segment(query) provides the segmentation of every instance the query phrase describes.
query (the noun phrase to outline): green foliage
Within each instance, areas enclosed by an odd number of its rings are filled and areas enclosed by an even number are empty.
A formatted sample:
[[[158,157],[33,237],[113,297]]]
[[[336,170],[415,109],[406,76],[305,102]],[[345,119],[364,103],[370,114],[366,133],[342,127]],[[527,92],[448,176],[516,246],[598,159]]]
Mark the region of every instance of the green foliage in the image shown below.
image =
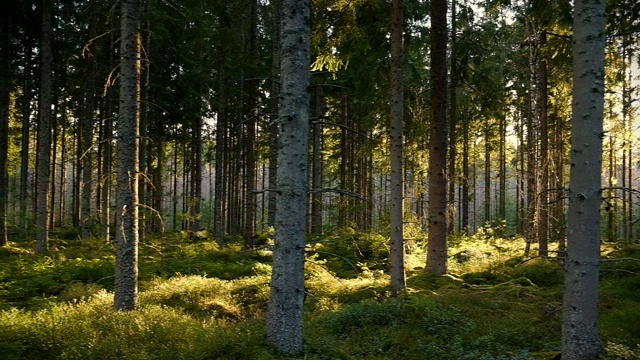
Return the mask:
[[[250,324],[231,327],[220,322],[202,321],[171,308],[156,306],[147,306],[135,312],[117,312],[111,309],[109,304],[110,296],[104,292],[100,297],[91,302],[78,305],[59,305],[53,308],[35,313],[17,310],[4,312],[0,318],[0,349],[5,359],[191,359],[230,359],[259,358],[266,352],[265,347],[254,346],[263,342],[260,329],[256,332],[255,327]]]
[[[388,269],[389,246],[387,237],[381,234],[371,233],[357,232],[349,226],[335,231],[318,242],[312,243],[312,253],[317,255],[318,259],[326,261],[326,266],[339,276],[344,277],[354,277],[361,273]]]
[[[285,359],[282,355],[273,352],[268,345],[263,324],[269,298],[270,254],[264,250],[244,250],[239,243],[221,249],[212,242],[192,242],[175,234],[149,239],[140,248],[140,311],[116,312],[112,310],[113,247],[92,240],[61,242],[49,257],[40,257],[16,244],[0,250],[0,353],[4,359]],[[385,235],[345,230],[313,239],[305,269],[307,295],[305,306],[305,359],[552,359],[560,350],[562,268],[554,259],[521,257],[524,241],[520,239],[461,237],[450,249],[452,274],[434,277],[415,265],[408,273],[408,290],[399,296],[390,291],[388,275],[384,271],[388,253]],[[606,359],[635,359],[640,341],[636,330],[640,325],[636,248],[630,247],[606,252],[601,279],[601,332],[607,347]],[[417,246],[407,259],[407,264],[423,264],[425,251]],[[74,257],[85,253],[88,258]]]
[[[322,315],[317,319],[313,334],[309,334],[311,353],[331,354],[329,358],[387,358],[385,354],[395,354],[393,358],[417,359],[533,359],[526,351],[515,351],[516,355],[507,357],[499,354],[510,350],[507,342],[498,341],[498,334],[473,339],[474,323],[457,310],[425,297],[391,299],[381,302],[369,300],[347,306],[339,311]]]

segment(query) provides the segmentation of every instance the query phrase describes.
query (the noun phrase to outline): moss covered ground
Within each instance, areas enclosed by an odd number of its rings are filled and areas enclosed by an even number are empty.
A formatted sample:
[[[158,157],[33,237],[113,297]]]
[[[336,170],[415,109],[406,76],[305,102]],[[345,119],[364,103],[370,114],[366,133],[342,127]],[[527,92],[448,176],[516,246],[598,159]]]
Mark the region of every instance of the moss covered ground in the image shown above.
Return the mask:
[[[140,246],[140,310],[127,313],[112,311],[114,255],[112,246],[99,240],[52,240],[52,250],[46,258],[32,253],[33,242],[17,239],[0,250],[0,358],[5,359],[285,359],[269,347],[265,337],[264,319],[269,298],[270,256],[268,244],[259,249],[247,250],[232,241],[222,250],[212,241],[191,242],[180,233],[146,238]],[[418,235],[407,246],[407,290],[400,295],[389,291],[387,273],[388,240],[384,235],[343,230],[309,239],[306,273],[308,294],[305,305],[305,352],[301,359],[551,359],[559,353],[563,270],[558,258],[523,257],[524,241],[519,238],[504,239],[493,236],[460,237],[451,242],[449,267],[450,273],[442,277],[424,274],[424,245]],[[601,334],[607,350],[606,359],[640,359],[640,245],[603,244],[603,260],[601,268],[600,321]]]

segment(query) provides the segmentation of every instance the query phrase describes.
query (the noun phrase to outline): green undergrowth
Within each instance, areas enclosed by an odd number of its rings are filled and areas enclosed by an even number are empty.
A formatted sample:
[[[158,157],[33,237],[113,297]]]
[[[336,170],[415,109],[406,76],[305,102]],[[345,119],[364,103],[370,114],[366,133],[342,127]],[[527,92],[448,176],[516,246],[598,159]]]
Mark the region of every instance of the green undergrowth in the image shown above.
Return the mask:
[[[179,234],[144,239],[140,246],[140,310],[131,312],[117,312],[112,309],[114,257],[112,245],[96,240],[54,240],[48,257],[34,255],[31,242],[17,241],[0,250],[0,354],[2,359],[286,359],[268,346],[264,324],[268,305],[271,259],[268,246],[255,250],[246,250],[234,242],[222,249],[210,241],[194,242]],[[418,235],[407,250],[407,290],[398,295],[389,289],[387,239],[381,235],[343,229],[325,237],[311,238],[307,249],[305,317],[305,352],[302,359],[553,359],[560,349],[563,268],[556,258],[523,257],[524,241],[518,238],[500,239],[491,234],[452,240],[449,261],[450,273],[441,277],[423,272],[424,244]],[[600,284],[601,331],[607,352],[605,359],[640,359],[640,312],[640,246],[616,247],[605,243]]]

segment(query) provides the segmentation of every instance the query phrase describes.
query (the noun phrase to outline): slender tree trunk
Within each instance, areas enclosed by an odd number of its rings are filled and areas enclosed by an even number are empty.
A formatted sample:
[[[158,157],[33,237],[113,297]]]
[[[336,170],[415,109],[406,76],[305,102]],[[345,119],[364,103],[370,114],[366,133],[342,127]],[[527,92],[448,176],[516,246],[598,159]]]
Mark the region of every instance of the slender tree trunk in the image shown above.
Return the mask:
[[[7,223],[8,183],[8,151],[9,139],[8,135],[10,110],[11,102],[10,96],[12,79],[11,68],[11,52],[10,48],[12,15],[10,5],[8,10],[4,9],[2,23],[2,33],[0,36],[0,246],[4,246],[8,244]],[[24,91],[30,91],[30,89],[24,89]]]
[[[431,128],[429,155],[429,227],[426,271],[433,274],[439,275],[447,273],[447,218],[446,214],[447,202],[447,176],[446,172],[447,158],[447,118],[446,110],[447,78],[446,58],[447,40],[447,0],[432,0],[431,5],[431,19],[432,23],[431,44],[431,105],[433,113]]]
[[[148,16],[142,25],[141,40],[141,51],[145,61],[141,63],[141,93],[139,131],[139,172],[142,176],[139,180],[143,180],[138,190],[138,201],[141,206],[139,208],[139,241],[143,241],[149,230],[150,217],[154,217],[149,210],[150,206],[150,194],[154,185],[149,182],[151,176],[149,168],[152,161],[152,153],[150,150],[150,128],[155,119],[150,119],[149,115],[151,107],[150,101],[151,93],[151,71],[150,60],[152,57],[152,36],[151,25]],[[148,13],[150,6],[150,1],[142,1],[142,13]]]
[[[491,143],[492,139],[492,134],[490,120],[488,117],[485,122],[485,126],[484,133],[485,137],[484,150],[485,150],[484,155],[484,224],[490,224],[492,220],[491,216],[492,200],[491,202],[492,185],[491,187],[492,169],[491,165],[492,159],[492,147]]]
[[[321,190],[322,186],[323,163],[322,144],[322,136],[323,126],[322,124],[324,112],[322,87],[315,87],[315,114],[313,123],[312,160],[312,186],[313,191],[311,197],[311,234],[322,234],[322,204],[323,198]]]
[[[225,92],[226,81],[224,67],[225,67],[223,54],[219,66],[220,70],[219,75],[219,93],[218,95],[219,107],[217,116],[215,150],[215,183],[214,215],[214,224],[215,240],[219,246],[223,246],[225,242],[224,238],[226,232],[225,223],[225,198],[226,194],[225,180],[226,168],[224,160],[225,159],[226,143],[226,90]]]
[[[65,224],[67,205],[66,201],[67,193],[67,158],[68,154],[67,143],[67,129],[68,119],[66,114],[67,110],[67,101],[63,99],[60,110],[62,125],[60,131],[60,167],[59,165],[60,180],[58,208],[58,212],[55,223],[51,225],[63,226]],[[55,205],[52,200],[52,207],[55,208]],[[55,169],[55,161],[54,163],[54,171]]]
[[[537,116],[539,120],[540,132],[540,146],[538,160],[540,167],[540,183],[538,199],[539,214],[538,215],[538,228],[539,256],[548,256],[549,220],[548,204],[549,194],[549,149],[548,105],[547,86],[548,88],[547,72],[547,61],[543,54],[539,56],[538,63],[538,85],[536,90],[538,93]],[[539,44],[542,54],[546,45],[547,39],[546,31],[542,30],[540,34]]]
[[[118,126],[117,130],[118,170],[116,225],[116,263],[114,297],[114,307],[118,310],[135,310],[138,305],[138,243],[139,239],[138,220],[139,132],[140,111],[141,75],[140,57],[141,53],[140,20],[141,5],[139,0],[123,0],[121,17],[120,72],[120,93]]]
[[[608,191],[607,197],[611,199],[615,198],[615,190],[613,190],[615,173],[615,163],[614,152],[615,140],[613,136],[609,136],[609,152],[608,157],[609,161],[608,174],[608,185],[609,189]],[[615,216],[615,205],[607,204],[607,241],[612,242],[616,240],[616,232],[614,214]]]
[[[111,219],[111,206],[112,170],[113,154],[112,143],[111,139],[113,135],[113,124],[111,106],[111,95],[107,94],[107,116],[104,120],[105,123],[103,127],[103,160],[102,164],[103,170],[103,176],[101,190],[101,215],[102,233],[101,235],[105,242],[109,243],[111,235],[110,231]],[[111,94],[111,89],[107,91]]]
[[[342,102],[341,107],[340,117],[342,125],[340,128],[340,171],[339,169],[340,185],[340,189],[348,189],[348,135],[347,131],[348,125],[348,105],[347,95],[343,94],[341,97]],[[344,194],[339,194],[338,222],[338,227],[342,228],[347,226],[347,215],[348,217],[347,207],[348,201]]]
[[[278,155],[278,176],[275,245],[273,256],[273,268],[267,324],[268,338],[276,349],[287,354],[297,355],[303,351],[302,324],[305,292],[304,281],[304,257],[307,199],[307,169],[308,157],[310,62],[310,30],[309,25],[310,5],[308,0],[284,0],[283,5],[282,30],[281,89],[279,119],[280,131],[280,145]]]
[[[507,215],[506,210],[507,184],[507,164],[506,149],[507,145],[506,140],[506,134],[507,130],[506,125],[506,120],[505,116],[501,116],[499,120],[499,180],[498,189],[499,193],[497,206],[498,210],[498,220],[506,222]],[[504,236],[504,233],[501,233],[500,236]]]
[[[470,155],[469,150],[470,146],[469,141],[470,141],[469,134],[469,117],[465,107],[462,127],[463,137],[462,141],[463,145],[462,164],[462,190],[461,203],[462,201],[461,209],[461,229],[465,234],[469,234],[469,213],[470,191],[469,187],[470,177],[470,172],[469,159]]]
[[[391,51],[392,66],[391,71],[391,98],[390,131],[391,197],[390,222],[391,234],[391,252],[390,256],[391,270],[391,288],[395,291],[403,291],[406,286],[404,238],[403,235],[403,223],[404,173],[403,169],[404,153],[403,115],[404,109],[404,85],[403,72],[404,48],[403,44],[404,24],[404,5],[403,0],[393,0],[392,20]]]
[[[53,0],[43,0],[42,17],[42,30],[40,80],[40,86],[38,124],[38,137],[36,166],[37,170],[36,223],[37,232],[36,239],[36,251],[40,254],[44,254],[48,252],[48,218],[50,181],[49,183],[50,169],[51,141],[52,89],[52,62],[53,57],[52,53],[53,15]]]
[[[272,47],[271,90],[271,97],[270,102],[272,117],[270,125],[268,127],[269,132],[268,179],[268,187],[271,191],[268,192],[267,202],[267,225],[271,226],[275,225],[276,200],[277,196],[275,191],[277,184],[278,138],[278,125],[277,116],[279,109],[279,103],[278,94],[280,94],[280,80],[279,82],[280,73],[281,43],[280,45],[281,35],[282,0],[273,0],[269,2],[272,6],[274,33]]]
[[[598,332],[598,286],[600,251],[600,210],[602,199],[601,186],[604,90],[605,6],[604,0],[576,0],[574,9],[573,60],[573,90],[571,150],[571,163],[568,218],[567,257],[565,264],[565,290],[563,303],[562,350],[562,360],[585,360],[596,359],[604,351]]]
[[[458,136],[456,132],[458,120],[457,107],[458,68],[456,52],[457,50],[457,27],[456,0],[451,0],[451,29],[450,66],[449,109],[449,142],[448,175],[449,179],[448,190],[448,207],[447,211],[448,221],[448,234],[451,235],[455,232],[456,216],[456,200],[455,195],[456,191],[456,162],[458,154],[457,146],[458,142]]]
[[[153,187],[153,207],[158,213],[153,215],[151,223],[152,224],[151,231],[156,232],[164,232],[164,227],[163,218],[159,215],[163,213],[164,204],[163,200],[164,196],[164,182],[166,147],[164,141],[161,139],[156,139],[155,143],[157,158],[156,166],[153,169],[153,184],[158,184]]]
[[[565,186],[564,166],[565,152],[564,125],[564,121],[558,116],[556,116],[556,132],[555,136],[556,150],[555,176],[557,185],[556,188],[560,188]],[[561,192],[558,196],[558,198],[555,203],[556,210],[556,220],[558,244],[558,256],[563,258],[566,254],[566,239],[565,232],[566,228],[565,207],[566,203],[564,199],[565,194]]]
[[[60,128],[57,116],[57,112],[60,110],[58,106],[54,106],[51,118],[52,138],[52,142],[51,147],[54,151],[50,160],[50,170],[51,168],[49,179],[50,186],[49,211],[49,218],[48,223],[51,228],[56,226],[55,222],[56,186],[57,183],[56,164],[58,157],[58,151],[56,151],[59,147],[58,143]],[[58,95],[54,96],[53,104],[59,104],[59,100]],[[67,105],[63,105],[64,108]]]
[[[521,111],[517,133],[519,146],[518,153],[518,162],[519,166],[518,173],[518,194],[517,198],[518,204],[518,216],[517,233],[526,237],[527,212],[525,198],[526,200],[526,188],[525,184],[526,180],[526,143],[524,131],[525,120],[527,116],[524,111]],[[530,243],[527,239],[527,247],[531,246]]]
[[[82,165],[82,176],[81,187],[82,191],[81,204],[81,238],[86,239],[91,236],[92,219],[91,208],[91,200],[93,184],[93,150],[95,103],[95,87],[97,71],[96,59],[94,58],[95,48],[94,42],[97,32],[97,18],[98,4],[93,2],[90,6],[90,18],[86,42],[86,47],[83,54],[87,64],[84,93],[84,110],[81,127],[82,139],[81,137],[82,151],[81,157]]]
[[[538,192],[539,188],[538,183],[538,126],[539,122],[537,106],[539,102],[538,81],[539,42],[533,25],[530,20],[527,24],[529,35],[529,68],[530,72],[529,81],[529,90],[526,95],[527,108],[526,117],[527,132],[526,132],[527,166],[527,178],[526,199],[527,213],[525,229],[526,244],[525,251],[525,256],[529,256],[531,244],[537,242],[538,208]]]
[[[253,61],[257,61],[258,56],[257,41],[257,25],[258,21],[257,8],[258,7],[257,0],[252,0],[250,6],[249,56],[252,62],[249,65],[250,69],[249,74],[250,79],[248,84],[247,115],[246,124],[247,128],[246,139],[246,175],[245,204],[245,218],[244,239],[246,248],[252,248],[254,245],[254,238],[256,223],[256,196],[255,191],[257,187],[256,172],[256,160],[255,145],[257,114],[258,93],[256,77],[254,73],[257,66]]]
[[[24,75],[24,87],[22,109],[21,136],[21,149],[20,153],[21,157],[20,174],[20,226],[26,236],[30,225],[28,210],[29,194],[29,162],[30,148],[31,105],[32,95],[31,91],[32,77],[32,48],[31,39],[25,35],[24,46],[25,52],[24,56],[25,60]]]

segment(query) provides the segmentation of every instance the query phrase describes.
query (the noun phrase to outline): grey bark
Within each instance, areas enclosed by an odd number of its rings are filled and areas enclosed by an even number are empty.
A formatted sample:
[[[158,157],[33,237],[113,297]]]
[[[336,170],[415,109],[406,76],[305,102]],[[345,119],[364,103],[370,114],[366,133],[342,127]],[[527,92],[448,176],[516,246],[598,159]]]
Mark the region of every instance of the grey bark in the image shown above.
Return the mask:
[[[571,153],[571,164],[569,192],[569,205],[567,215],[567,257],[565,263],[565,289],[563,303],[562,342],[562,360],[586,360],[595,359],[604,351],[598,332],[598,284],[600,253],[600,225],[602,152],[603,132],[605,23],[605,0],[577,0],[575,4],[573,30],[573,87]]]
[[[51,41],[53,30],[52,22],[53,20],[53,0],[43,0],[42,19],[42,30],[40,79],[40,86],[37,140],[37,152],[36,167],[37,171],[36,188],[37,193],[36,198],[36,251],[40,254],[44,254],[48,252],[48,221],[50,184],[49,180],[50,172],[51,140],[52,72],[52,54]]]
[[[272,6],[274,31],[272,53],[272,63],[271,74],[272,78],[271,89],[271,111],[274,115],[269,127],[269,155],[268,178],[268,189],[274,189],[277,187],[278,133],[278,121],[275,119],[278,112],[279,104],[278,94],[280,93],[280,83],[279,79],[280,75],[281,45],[281,36],[282,0],[274,0],[270,2]],[[276,193],[273,191],[269,191],[267,201],[267,224],[272,227],[275,223],[276,203]]]
[[[10,45],[11,23],[11,7],[3,15],[7,17],[3,19],[2,32],[0,40],[0,246],[4,246],[8,243],[7,226],[8,174],[7,176],[8,160],[8,144],[9,140],[8,136],[10,107],[11,77],[11,69],[10,62],[11,56]]]
[[[21,134],[21,149],[20,156],[21,160],[20,171],[20,225],[22,230],[26,233],[29,226],[27,211],[29,199],[29,155],[31,115],[31,101],[32,95],[31,91],[24,91],[23,96]],[[32,47],[30,38],[26,36],[24,45],[25,51],[24,84],[24,89],[31,89],[32,79]]]
[[[225,242],[224,238],[226,233],[225,222],[225,203],[225,194],[226,190],[225,183],[225,168],[224,163],[226,147],[226,116],[226,93],[225,89],[226,83],[224,49],[222,49],[219,69],[219,91],[218,95],[219,107],[217,117],[215,141],[215,185],[214,192],[215,196],[213,205],[214,227],[215,240],[219,246],[223,246]]]
[[[456,205],[455,198],[456,182],[453,180],[456,179],[456,159],[458,155],[457,146],[458,136],[456,132],[456,127],[458,119],[457,114],[457,98],[458,76],[457,58],[456,54],[457,48],[457,27],[456,0],[451,0],[451,32],[450,37],[451,41],[450,56],[450,76],[449,99],[449,142],[448,175],[450,180],[448,186],[448,207],[447,211],[448,221],[448,235],[455,233]]]
[[[121,18],[120,71],[120,88],[119,115],[117,127],[117,148],[118,154],[116,208],[116,261],[114,297],[114,308],[118,310],[135,310],[138,305],[138,243],[139,239],[138,222],[138,189],[139,153],[140,87],[140,64],[141,42],[139,27],[140,23],[140,0],[123,0]]]
[[[402,291],[406,286],[405,261],[405,254],[403,232],[403,217],[404,173],[403,168],[404,154],[403,121],[404,103],[403,80],[403,63],[404,5],[403,0],[393,0],[392,7],[391,60],[391,77],[390,140],[390,162],[391,168],[390,185],[391,189],[390,210],[390,226],[391,252],[390,256],[391,274],[391,288],[395,291]]]
[[[540,128],[540,144],[538,162],[540,165],[540,177],[538,201],[538,228],[539,256],[548,256],[549,219],[548,202],[549,195],[548,191],[549,185],[549,151],[548,102],[547,89],[548,85],[547,74],[547,62],[545,56],[541,54],[537,64],[538,72],[538,82],[537,91],[538,95],[537,112]],[[542,53],[546,44],[546,31],[542,30],[539,36],[539,45]]]
[[[304,254],[308,191],[307,176],[309,132],[310,42],[310,29],[309,25],[310,9],[309,0],[283,0],[282,30],[281,85],[279,116],[278,120],[280,128],[279,138],[277,184],[277,204],[273,258],[273,269],[271,281],[271,296],[268,309],[267,330],[269,340],[276,349],[288,354],[300,354],[303,348],[302,330],[303,301],[305,296],[304,279]]]
[[[257,80],[254,79],[255,75],[255,63],[251,63],[249,71],[249,84],[247,104],[247,117],[246,156],[246,167],[245,208],[245,226],[244,233],[245,247],[250,248],[254,247],[254,239],[256,220],[256,195],[255,190],[257,186],[256,171],[256,161],[255,144],[257,116],[256,106],[258,102],[258,98]],[[250,7],[250,23],[249,46],[249,53],[251,61],[257,61],[258,56],[257,53],[257,24],[258,20],[257,15],[257,0],[252,0]]]
[[[311,224],[310,229],[312,234],[321,234],[323,219],[322,215],[323,203],[323,196],[321,191],[316,191],[322,188],[323,168],[322,139],[322,133],[323,129],[322,122],[322,117],[324,113],[323,92],[321,87],[315,87],[315,120],[313,123],[312,157],[313,161],[311,178],[313,191],[311,197],[311,207],[310,211],[311,217]]]
[[[433,115],[432,119],[429,152],[429,202],[428,215],[429,223],[428,244],[426,264],[426,271],[433,274],[440,275],[447,272],[447,176],[446,172],[447,158],[447,123],[446,110],[447,78],[446,59],[447,37],[447,0],[432,0],[431,5],[432,33],[431,44],[431,104]]]
[[[95,51],[95,46],[93,42],[97,32],[97,15],[98,5],[94,3],[90,5],[90,18],[86,42],[86,47],[82,53],[87,63],[84,93],[84,105],[81,129],[82,139],[81,138],[82,158],[81,199],[81,213],[80,217],[81,227],[81,237],[85,239],[91,236],[92,219],[91,214],[91,199],[93,183],[93,154],[92,150],[94,134],[95,96],[97,65],[94,57]]]
[[[101,191],[101,222],[102,230],[101,235],[108,244],[111,240],[111,232],[112,216],[111,212],[112,196],[112,186],[113,150],[113,143],[111,140],[113,136],[113,104],[114,88],[110,86],[106,91],[104,103],[105,103],[106,115],[104,118],[103,132],[102,136],[103,142],[103,160],[102,164],[103,168],[103,175]],[[110,50],[109,57],[108,68],[115,68],[115,52]],[[112,32],[110,40],[110,44],[115,45],[115,40],[116,36]]]

